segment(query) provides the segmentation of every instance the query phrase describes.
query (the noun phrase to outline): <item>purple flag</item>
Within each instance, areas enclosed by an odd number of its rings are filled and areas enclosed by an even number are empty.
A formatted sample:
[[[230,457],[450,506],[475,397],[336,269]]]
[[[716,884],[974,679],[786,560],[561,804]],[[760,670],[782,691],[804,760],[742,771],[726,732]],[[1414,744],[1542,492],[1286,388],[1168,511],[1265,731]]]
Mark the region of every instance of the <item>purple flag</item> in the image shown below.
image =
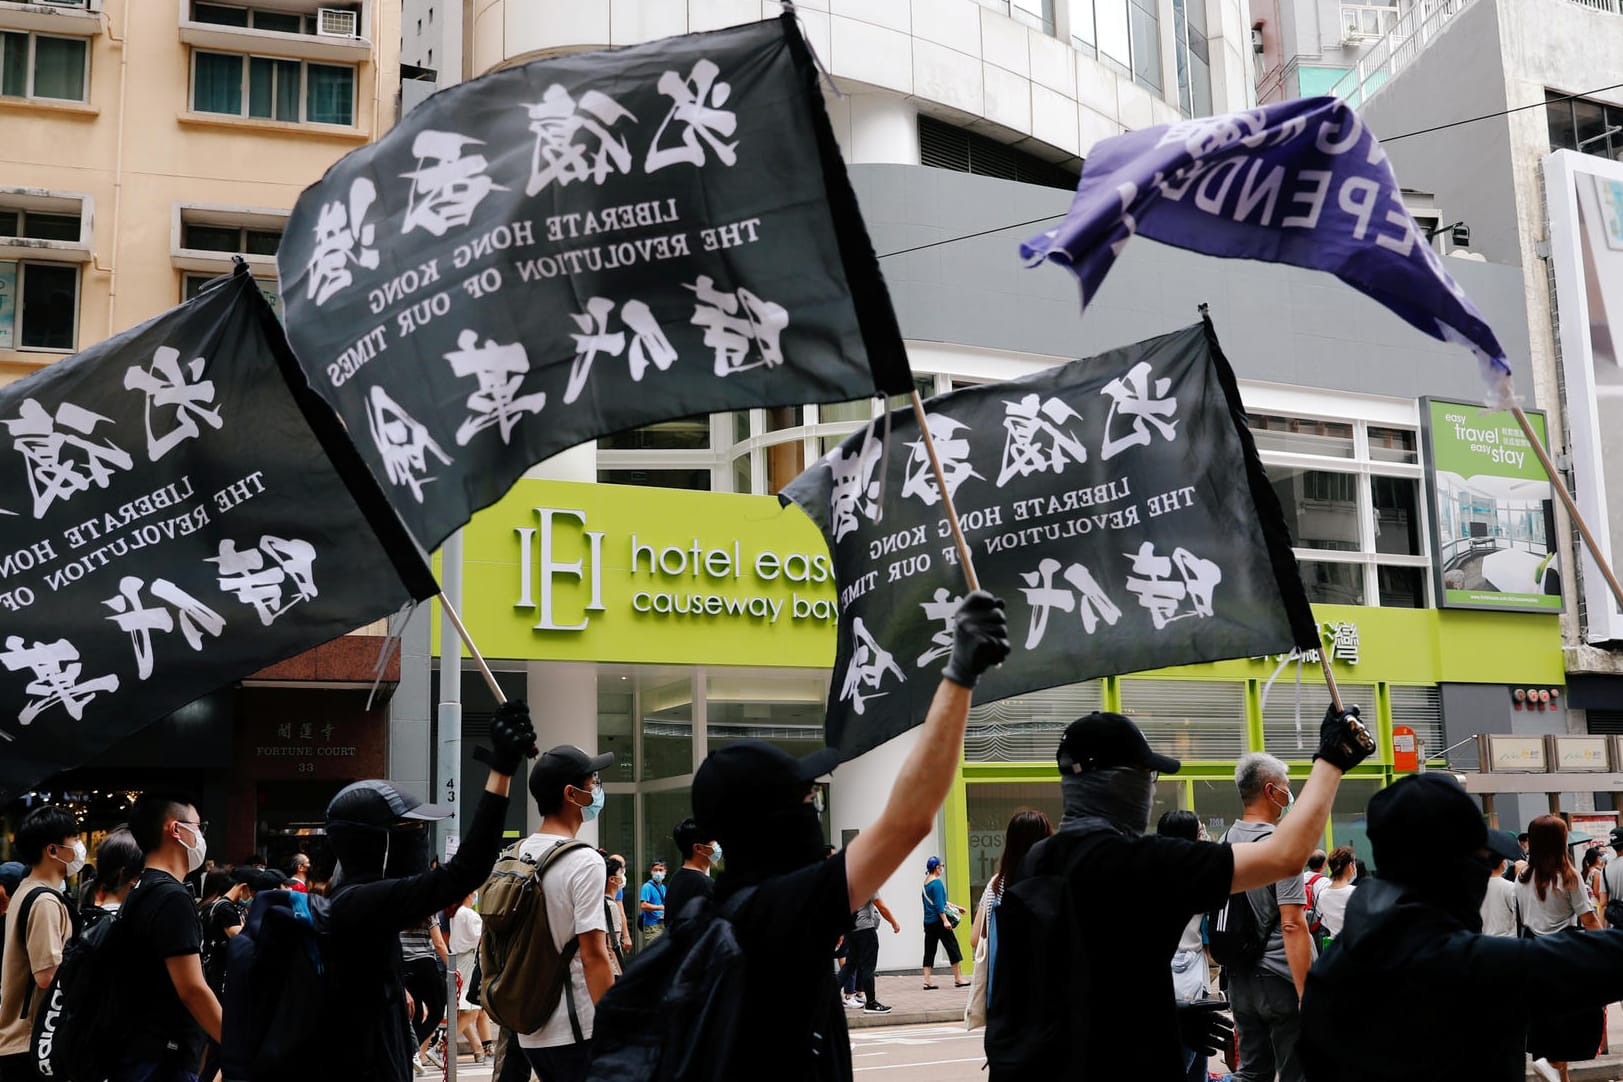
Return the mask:
[[[1130,133],[1100,142],[1087,159],[1073,203],[1063,224],[1021,245],[1022,257],[1033,263],[1046,258],[1067,265],[1080,278],[1084,306],[1092,299],[1124,244],[1137,232],[1173,246],[1217,256],[1283,263],[1331,272],[1430,336],[1467,346],[1475,353],[1495,401],[1508,399],[1510,367],[1490,326],[1448,272],[1407,209],[1383,148],[1355,111],[1333,96],[1276,103],[1253,111],[1191,120]]]

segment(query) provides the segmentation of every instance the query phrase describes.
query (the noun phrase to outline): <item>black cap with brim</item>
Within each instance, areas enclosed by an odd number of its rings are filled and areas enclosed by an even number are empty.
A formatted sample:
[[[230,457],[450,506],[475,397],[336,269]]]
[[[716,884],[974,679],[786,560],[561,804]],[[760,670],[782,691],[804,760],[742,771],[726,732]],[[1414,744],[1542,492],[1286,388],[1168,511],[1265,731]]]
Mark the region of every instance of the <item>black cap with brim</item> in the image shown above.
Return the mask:
[[[284,888],[287,882],[286,878],[279,873],[271,870],[240,866],[232,870],[231,878],[235,882],[245,884],[256,893]]]
[[[798,758],[776,746],[762,741],[746,740],[726,745],[708,755],[695,774],[691,792],[694,817],[702,830],[713,832],[723,841],[726,828],[737,824],[739,817],[772,805],[776,798],[799,799],[794,790],[832,773],[841,761],[840,749],[827,747]]]
[[[327,819],[371,826],[386,827],[403,820],[437,821],[449,818],[454,810],[448,806],[427,804],[403,792],[388,781],[372,779],[355,783],[342,789],[330,803],[327,810]]]
[[[1055,757],[1063,774],[1121,767],[1128,767],[1174,775],[1181,769],[1181,761],[1154,752],[1137,726],[1123,715],[1107,712],[1096,712],[1075,720],[1065,731]]]

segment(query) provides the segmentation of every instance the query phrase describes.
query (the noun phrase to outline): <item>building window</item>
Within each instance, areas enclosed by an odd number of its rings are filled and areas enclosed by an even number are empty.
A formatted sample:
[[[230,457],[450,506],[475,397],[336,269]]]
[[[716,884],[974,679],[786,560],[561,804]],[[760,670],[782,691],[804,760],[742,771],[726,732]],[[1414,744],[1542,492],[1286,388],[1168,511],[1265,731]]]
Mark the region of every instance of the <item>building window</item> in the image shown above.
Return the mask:
[[[602,437],[598,442],[599,450],[708,450],[710,445],[710,421],[708,416],[698,416],[634,428]]]
[[[1160,62],[1157,0],[1068,0],[1070,7],[1070,29],[1073,47],[1159,94],[1162,82]]]
[[[1075,190],[1078,180],[1077,173],[991,139],[921,114],[918,123],[922,165],[1070,190]]]
[[[1021,24],[1035,28],[1050,36],[1054,35],[1056,30],[1055,17],[1055,0],[976,0],[980,5],[1010,17]]]
[[[1547,103],[1546,107],[1551,150],[1568,149],[1623,161],[1623,107],[1581,98],[1574,98],[1552,90],[1546,90]]]
[[[81,214],[50,213],[0,207],[0,238],[25,238],[37,240],[76,242],[81,240]]]
[[[317,35],[319,28],[319,15],[206,2],[202,0],[196,0],[192,5],[191,21],[203,24],[293,34]],[[352,12],[359,20],[360,6],[323,2],[322,9]]]
[[[0,261],[0,290],[13,283],[18,302],[11,321],[0,319],[0,348],[72,352],[76,347],[80,268],[72,264],[30,261],[8,262]]]
[[[285,59],[196,51],[194,64],[192,102],[194,111],[290,122],[305,122],[350,126],[354,124],[355,68]]]
[[[201,273],[186,273],[183,277],[182,301],[188,301],[198,296],[210,282],[221,281],[224,276]],[[255,277],[255,282],[266,299],[271,305],[279,320],[283,318],[283,313],[278,280]]]
[[[623,468],[619,469],[598,469],[597,474],[598,483],[633,485],[703,491],[710,491],[710,469],[657,469]]]
[[[1185,117],[1199,117],[1211,115],[1212,101],[1208,38],[1206,32],[1205,0],[1173,0],[1175,48],[1180,109]]]
[[[271,256],[276,255],[282,235],[282,230],[260,229],[234,226],[184,222],[182,228],[182,247],[196,250]]]
[[[1365,4],[1343,4],[1341,8],[1343,40],[1352,43],[1381,37],[1395,28],[1399,13],[1397,5]]]
[[[53,37],[43,35],[9,31],[0,33],[0,96],[75,101],[86,101],[88,96],[88,43],[82,39]]]
[[[1291,534],[1308,599],[1313,603],[1396,607],[1427,607],[1430,559],[1415,430],[1361,422],[1258,413],[1247,418]]]

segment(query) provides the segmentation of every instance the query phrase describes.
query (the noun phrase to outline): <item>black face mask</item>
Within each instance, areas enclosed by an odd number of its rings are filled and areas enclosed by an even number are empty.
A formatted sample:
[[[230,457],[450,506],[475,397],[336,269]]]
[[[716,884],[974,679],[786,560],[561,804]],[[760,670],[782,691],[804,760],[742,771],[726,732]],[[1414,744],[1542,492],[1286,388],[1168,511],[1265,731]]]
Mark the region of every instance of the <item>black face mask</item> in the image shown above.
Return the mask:
[[[1431,859],[1417,867],[1380,865],[1380,878],[1402,885],[1416,898],[1443,911],[1474,932],[1481,932],[1481,909],[1493,868],[1487,861],[1474,855],[1445,859]]]
[[[383,874],[388,879],[404,878],[424,873],[428,870],[432,851],[432,844],[429,831],[421,827],[411,828],[396,828],[388,832],[387,854]]]
[[[1147,771],[1129,767],[1114,767],[1061,776],[1063,815],[1060,826],[1062,830],[1086,818],[1102,818],[1117,829],[1136,837],[1147,830],[1153,804],[1155,777]]]
[[[792,807],[758,816],[741,831],[734,831],[721,838],[726,853],[728,874],[738,879],[757,880],[792,872],[823,859],[825,842],[820,815],[813,804],[799,803]]]

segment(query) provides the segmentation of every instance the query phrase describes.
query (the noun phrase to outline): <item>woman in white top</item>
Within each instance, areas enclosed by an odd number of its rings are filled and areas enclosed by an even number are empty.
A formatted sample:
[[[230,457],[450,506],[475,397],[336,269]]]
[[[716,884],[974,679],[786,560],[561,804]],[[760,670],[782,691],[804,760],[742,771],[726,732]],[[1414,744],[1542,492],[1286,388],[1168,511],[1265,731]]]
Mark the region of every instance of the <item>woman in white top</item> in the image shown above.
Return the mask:
[[[492,1054],[494,1037],[490,1023],[478,1003],[469,999],[468,995],[483,927],[482,919],[472,907],[476,900],[476,894],[470,894],[463,901],[451,919],[447,946],[454,959],[458,975],[459,999],[457,1006],[457,1033],[472,1049],[475,1063],[482,1063],[486,1055]]]
[[[1601,926],[1567,847],[1567,826],[1558,816],[1546,815],[1534,819],[1528,828],[1528,865],[1518,878],[1517,901],[1521,924],[1535,937],[1558,934],[1580,927],[1597,931]],[[1592,1058],[1598,1050],[1604,1033],[1604,1011],[1588,1009],[1575,1013],[1536,1017],[1529,1028],[1527,1048],[1537,1071],[1550,1082],[1567,1082],[1569,1060]]]
[[[1333,850],[1329,856],[1327,865],[1331,873],[1331,880],[1326,884],[1322,884],[1315,893],[1314,906],[1325,929],[1332,937],[1340,934],[1356,879],[1356,855],[1352,847],[1342,846]]]

